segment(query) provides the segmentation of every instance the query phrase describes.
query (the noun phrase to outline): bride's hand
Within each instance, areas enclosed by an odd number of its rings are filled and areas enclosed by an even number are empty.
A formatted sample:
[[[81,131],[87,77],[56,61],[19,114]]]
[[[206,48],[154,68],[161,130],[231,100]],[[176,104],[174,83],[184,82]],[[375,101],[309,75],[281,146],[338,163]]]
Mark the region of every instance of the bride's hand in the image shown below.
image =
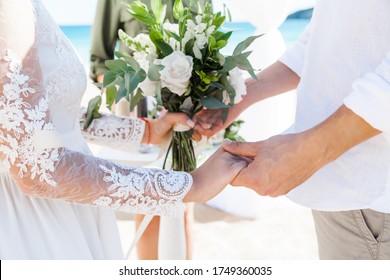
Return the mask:
[[[161,144],[165,139],[169,137],[169,133],[172,131],[173,127],[178,126],[183,128],[183,130],[188,130],[194,127],[194,124],[190,118],[183,113],[167,113],[161,117],[157,119],[150,119],[146,121],[150,124],[145,126],[145,131],[142,143],[147,143],[155,145]]]
[[[204,163],[197,169],[191,172],[193,179],[193,184],[191,188],[184,198],[183,202],[205,202],[213,198],[219,193],[237,176],[239,172],[249,164],[249,160],[245,158],[235,156],[226,152],[220,148]]]

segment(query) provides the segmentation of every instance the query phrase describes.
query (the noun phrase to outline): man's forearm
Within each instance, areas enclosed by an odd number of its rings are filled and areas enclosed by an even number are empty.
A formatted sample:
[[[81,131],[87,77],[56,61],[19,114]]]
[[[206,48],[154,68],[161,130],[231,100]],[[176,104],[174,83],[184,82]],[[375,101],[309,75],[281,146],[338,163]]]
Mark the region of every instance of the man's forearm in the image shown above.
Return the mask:
[[[257,81],[251,78],[246,81],[247,95],[243,96],[243,101],[235,105],[242,111],[257,102],[265,99],[282,93],[287,92],[296,88],[300,80],[299,76],[289,68],[281,62],[277,61],[262,71],[257,75]]]
[[[324,121],[311,129],[304,132],[302,134],[307,136],[304,141],[308,141],[310,144],[309,148],[316,149],[318,153],[317,156],[320,157],[324,165],[334,160],[353,147],[382,132],[369,125],[363,118],[362,118],[344,105]]]

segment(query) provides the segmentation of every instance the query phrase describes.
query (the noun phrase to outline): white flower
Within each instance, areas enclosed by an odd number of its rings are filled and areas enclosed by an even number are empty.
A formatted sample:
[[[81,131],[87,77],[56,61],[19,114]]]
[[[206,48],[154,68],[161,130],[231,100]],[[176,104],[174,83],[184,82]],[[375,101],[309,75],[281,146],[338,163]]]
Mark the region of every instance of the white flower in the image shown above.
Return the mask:
[[[197,36],[196,34],[196,39],[195,44],[200,48],[198,49],[203,49],[207,43],[208,41],[208,39],[205,34],[198,34]]]
[[[149,35],[141,33],[134,38],[134,42],[135,41],[140,44],[143,49],[145,49],[146,53],[154,56],[157,57],[157,52],[156,48],[154,44],[151,40],[149,36]]]
[[[183,52],[179,51],[174,51],[168,56],[162,59],[159,63],[165,67],[160,72],[161,76],[160,77],[162,83],[162,87],[167,87],[170,91],[179,95],[183,95],[186,91],[189,85],[189,79],[191,78],[193,66],[193,58],[190,56],[186,56]]]
[[[246,93],[246,89],[245,80],[243,77],[243,73],[239,68],[235,67],[235,68],[230,71],[229,70],[229,75],[227,78],[230,83],[234,89],[236,93],[234,100],[234,104],[236,104],[242,101],[242,96],[247,94]],[[230,97],[226,91],[224,91],[223,94],[223,103],[228,104],[230,103]]]
[[[163,25],[163,29],[168,31],[172,33],[174,33],[178,35],[179,33],[179,25],[177,24],[173,24],[169,22],[165,22]]]
[[[215,30],[216,26],[212,25],[211,26],[207,28],[206,32],[206,36],[209,37]]]
[[[155,96],[156,94],[157,83],[159,83],[155,81],[151,81],[147,76],[146,79],[137,86],[141,89],[144,96]],[[147,73],[148,73],[150,61],[147,58],[147,54],[142,52],[134,52],[133,56],[143,70]]]
[[[195,18],[195,19],[198,24],[202,23],[203,17],[201,15],[197,15]]]
[[[191,31],[195,32],[194,31],[196,27],[196,24],[190,19],[188,19],[186,23],[187,29],[187,30],[191,32]]]
[[[171,37],[170,39],[169,37],[169,44],[172,48],[173,50],[177,51],[181,50],[180,42],[175,39],[176,38]]]
[[[199,34],[203,33],[206,29],[207,27],[206,23],[200,23],[195,27],[194,31]]]

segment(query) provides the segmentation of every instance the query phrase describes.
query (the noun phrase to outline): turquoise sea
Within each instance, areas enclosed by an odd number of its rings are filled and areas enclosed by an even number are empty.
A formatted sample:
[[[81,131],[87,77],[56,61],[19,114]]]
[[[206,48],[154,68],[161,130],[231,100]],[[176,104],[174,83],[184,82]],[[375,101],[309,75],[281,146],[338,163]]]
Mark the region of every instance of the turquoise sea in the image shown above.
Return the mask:
[[[67,37],[68,37],[75,47],[84,63],[88,64],[89,62],[90,41],[91,33],[91,26],[61,26],[61,28]],[[299,19],[291,18],[293,19],[288,19],[283,23],[279,29],[287,45],[288,45],[295,41],[308,23],[310,19]],[[224,28],[231,30],[234,30],[233,34],[229,42],[234,46],[239,42],[249,36],[255,35],[255,27],[249,23],[243,22],[232,22],[224,24]]]

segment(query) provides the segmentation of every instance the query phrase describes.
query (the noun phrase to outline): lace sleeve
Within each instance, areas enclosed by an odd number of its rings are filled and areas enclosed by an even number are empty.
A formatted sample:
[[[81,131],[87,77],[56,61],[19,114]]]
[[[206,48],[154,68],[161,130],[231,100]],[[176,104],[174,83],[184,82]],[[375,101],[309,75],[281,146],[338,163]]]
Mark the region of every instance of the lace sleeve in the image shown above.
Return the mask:
[[[182,199],[192,185],[192,179],[189,174],[155,169],[135,168],[127,167],[67,149],[62,143],[54,125],[51,121],[49,104],[42,80],[42,75],[35,42],[35,15],[31,2],[27,0],[0,0],[0,154],[0,165],[5,168],[24,193],[28,195],[56,199],[60,199],[72,202],[121,209],[138,213],[176,216],[183,212]]]
[[[84,123],[87,109],[83,108],[80,111],[80,127],[83,135],[86,140],[91,143],[103,146],[128,152],[137,152],[143,137],[145,126],[144,121],[136,118],[114,116],[114,114],[108,114],[102,113],[102,118],[94,119],[87,129],[84,129]]]

